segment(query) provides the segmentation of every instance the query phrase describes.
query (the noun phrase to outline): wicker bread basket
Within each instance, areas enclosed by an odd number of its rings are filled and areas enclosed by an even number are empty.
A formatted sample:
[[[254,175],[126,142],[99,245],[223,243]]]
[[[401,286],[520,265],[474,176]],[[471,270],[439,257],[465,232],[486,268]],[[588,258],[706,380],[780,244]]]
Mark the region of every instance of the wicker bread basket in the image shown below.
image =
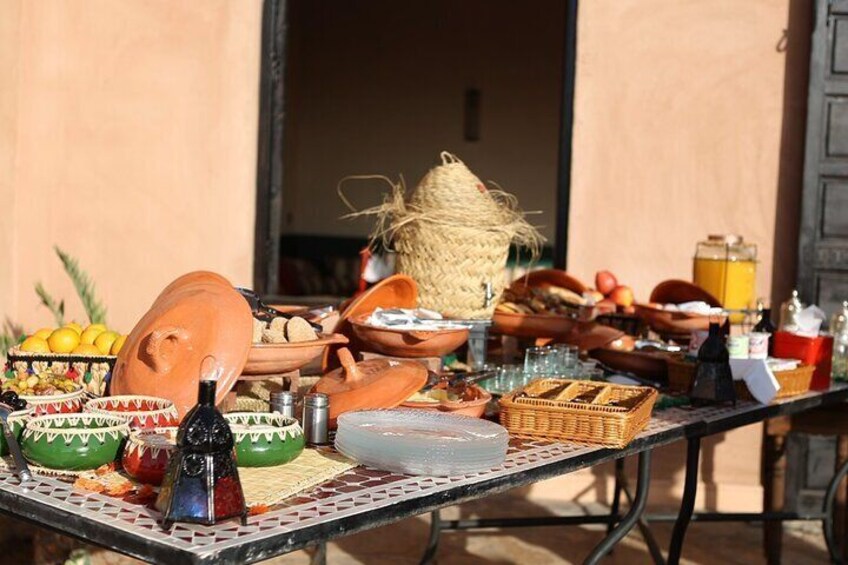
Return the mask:
[[[576,381],[550,378],[534,381],[518,391],[503,396],[500,401],[500,422],[513,436],[539,439],[561,440],[619,448],[623,448],[647,425],[658,394],[656,390],[648,387],[633,387],[586,381]],[[552,399],[534,398],[549,391],[562,388]],[[593,396],[591,401],[576,403],[573,399],[582,395]]]
[[[774,399],[780,399],[795,396],[809,392],[815,366],[803,364],[792,370],[776,371],[773,374],[781,387]],[[687,360],[681,356],[667,358],[669,382],[669,387],[672,393],[686,394],[690,392],[693,383],[695,371],[695,363]],[[745,382],[738,379],[735,383],[737,397],[741,400],[754,400]]]

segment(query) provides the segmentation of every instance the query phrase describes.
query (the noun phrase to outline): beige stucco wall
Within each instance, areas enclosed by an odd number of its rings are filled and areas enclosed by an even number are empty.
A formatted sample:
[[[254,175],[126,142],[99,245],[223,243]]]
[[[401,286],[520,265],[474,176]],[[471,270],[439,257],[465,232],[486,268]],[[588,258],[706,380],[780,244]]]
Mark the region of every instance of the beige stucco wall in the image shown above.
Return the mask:
[[[109,307],[109,321],[127,332],[168,280],[197,267],[219,271],[241,284],[250,284],[252,275],[261,0],[213,0],[201,2],[81,0],[31,2],[0,0],[0,203],[0,315],[32,326],[51,322],[31,288],[36,280],[67,300],[73,317],[82,314],[52,249],[55,243],[76,256],[96,281],[100,295]]]
[[[568,268],[589,281],[596,269],[609,268],[635,289],[637,298],[646,299],[654,285],[665,278],[689,278],[695,243],[710,233],[739,233],[759,246],[758,292],[770,298],[774,267],[782,298],[794,277],[797,236],[797,196],[800,192],[807,60],[811,3],[785,0],[713,1],[616,0],[581,3],[580,10]],[[780,188],[792,194],[777,208]],[[793,80],[784,87],[788,56]],[[790,29],[789,5],[794,7]]]

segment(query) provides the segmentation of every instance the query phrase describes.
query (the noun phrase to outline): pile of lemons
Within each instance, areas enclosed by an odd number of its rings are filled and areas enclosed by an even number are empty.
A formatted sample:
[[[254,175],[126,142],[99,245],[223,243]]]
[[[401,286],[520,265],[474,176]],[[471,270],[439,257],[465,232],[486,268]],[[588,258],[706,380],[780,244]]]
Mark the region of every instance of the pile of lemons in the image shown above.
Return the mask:
[[[42,328],[26,338],[20,345],[20,350],[26,352],[91,355],[117,355],[124,343],[128,335],[122,335],[109,329],[103,324],[92,324],[84,328],[75,322],[71,322],[60,328]]]

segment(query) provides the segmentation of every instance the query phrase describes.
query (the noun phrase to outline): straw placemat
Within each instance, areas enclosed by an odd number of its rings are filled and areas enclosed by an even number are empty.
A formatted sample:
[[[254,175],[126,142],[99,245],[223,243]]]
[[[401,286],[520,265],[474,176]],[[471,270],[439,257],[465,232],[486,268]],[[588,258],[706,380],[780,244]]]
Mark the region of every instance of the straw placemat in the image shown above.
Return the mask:
[[[287,464],[274,467],[239,467],[239,474],[248,506],[261,505],[269,506],[280,503],[287,498],[330,480],[342,473],[356,466],[354,462],[335,452],[306,449],[298,458]]]
[[[356,466],[356,463],[333,451],[325,450],[305,449],[298,458],[287,464],[271,467],[238,467],[247,507],[270,506],[281,503],[285,499],[316,486]],[[99,472],[95,471],[57,471],[30,465],[30,470],[36,474],[71,480],[77,479],[76,485],[87,490],[120,496],[142,489],[143,485],[135,481],[120,471]],[[10,457],[1,457],[0,462],[0,470],[14,469],[14,464]]]

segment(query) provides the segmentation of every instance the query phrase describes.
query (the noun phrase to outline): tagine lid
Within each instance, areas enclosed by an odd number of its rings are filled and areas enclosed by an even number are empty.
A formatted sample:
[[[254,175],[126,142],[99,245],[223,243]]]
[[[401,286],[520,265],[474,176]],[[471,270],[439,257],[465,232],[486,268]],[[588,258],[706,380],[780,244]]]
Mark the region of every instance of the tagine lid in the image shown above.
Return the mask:
[[[133,394],[156,396],[172,400],[181,418],[196,404],[202,361],[208,356],[214,356],[221,369],[216,392],[216,403],[220,403],[235,384],[245,365],[252,341],[252,312],[247,302],[224,277],[210,272],[198,271],[183,275],[167,286],[132,330],[120,352],[113,372],[110,391],[112,395]]]
[[[428,375],[427,368],[422,363],[415,361],[402,361],[391,359],[370,359],[356,363],[348,348],[340,348],[338,355],[342,366],[326,374],[313,387],[311,392],[329,395],[329,417],[332,422],[342,413],[354,410],[385,408],[392,408],[398,406],[426,384]]]

